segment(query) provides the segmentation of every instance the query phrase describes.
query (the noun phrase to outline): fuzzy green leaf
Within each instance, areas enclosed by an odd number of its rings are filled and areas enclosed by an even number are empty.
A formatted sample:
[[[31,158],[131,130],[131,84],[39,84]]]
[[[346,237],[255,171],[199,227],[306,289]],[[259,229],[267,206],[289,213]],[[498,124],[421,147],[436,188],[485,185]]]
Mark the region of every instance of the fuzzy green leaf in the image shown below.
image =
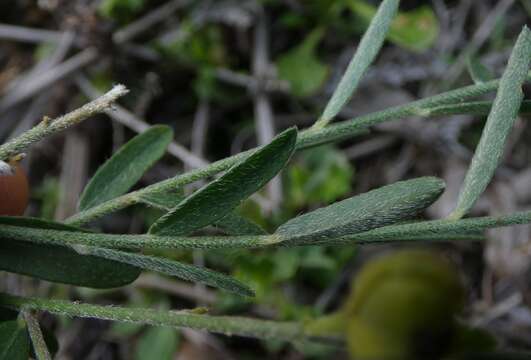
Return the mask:
[[[81,245],[75,246],[78,252],[116,261],[134,266],[145,270],[149,270],[176,277],[182,279],[207,285],[243,296],[254,296],[254,292],[250,288],[238,281],[228,276],[208,269],[186,264],[163,258],[108,249]]]
[[[18,320],[13,320],[0,322],[0,360],[28,360],[30,353],[30,342],[28,333],[24,321],[20,319]]]
[[[240,215],[235,210],[216,222],[215,225],[221,229],[226,233],[230,235],[262,235],[266,233],[259,225]],[[165,211],[169,211],[178,205],[184,198],[184,194],[181,192],[161,192],[141,196],[141,202],[146,205],[154,207]]]
[[[444,181],[433,177],[423,177],[405,181],[397,182],[339,202],[292,219],[278,228],[276,234],[288,244],[294,243],[298,244],[318,242],[327,239],[335,238],[365,231],[413,217],[436,200],[444,189]]]
[[[106,163],[101,166],[85,188],[80,200],[80,210],[85,210],[117,197],[127,192],[142,176],[152,165],[164,155],[166,148],[171,141],[173,136],[172,130],[166,126],[153,126],[148,130],[132,139],[119,149]]]
[[[321,116],[314,126],[317,128],[321,128],[327,125],[339,112],[351,97],[353,93],[356,89],[363,75],[378,53],[384,42],[393,18],[398,10],[399,0],[384,0],[379,7],[368,28],[363,36],[356,52],[350,62],[336,89]]]
[[[157,221],[150,229],[150,233],[158,235],[176,235],[187,234],[218,221],[231,211],[249,196],[261,188],[283,168],[293,153],[295,148],[297,133],[295,127],[285,131],[273,139],[271,143],[259,149],[240,163],[231,168],[222,176],[199,190],[183,201],[176,207]]]
[[[69,247],[46,244],[39,244],[27,241],[13,241],[8,238],[3,238],[0,242],[0,270],[22,274],[50,281],[94,288],[112,288],[126,285],[132,282],[139,276],[140,272],[137,268],[117,262],[92,256],[80,255]],[[42,231],[51,230],[62,230],[67,237],[73,232],[79,233],[82,229],[61,224],[38,219],[26,218],[0,217],[0,225],[13,225],[29,231],[34,230]],[[24,235],[21,240],[25,240]]]
[[[523,97],[522,86],[526,79],[531,60],[531,32],[528,28],[524,27],[517,40],[502,78],[490,113],[488,117],[480,140],[473,157],[462,187],[455,210],[450,214],[449,218],[458,219],[464,216],[472,207],[489,183],[502,157],[505,143],[516,119]]]

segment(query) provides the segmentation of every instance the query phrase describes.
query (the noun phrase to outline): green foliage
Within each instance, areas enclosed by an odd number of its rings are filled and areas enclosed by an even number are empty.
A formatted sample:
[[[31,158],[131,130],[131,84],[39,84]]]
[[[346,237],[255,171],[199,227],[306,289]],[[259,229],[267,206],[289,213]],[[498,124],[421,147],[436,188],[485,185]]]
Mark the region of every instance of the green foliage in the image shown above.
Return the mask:
[[[0,321],[0,360],[28,360],[30,353],[30,341],[25,322],[21,318],[4,321]]]
[[[123,22],[130,19],[133,15],[140,11],[145,5],[148,0],[103,0],[100,4],[99,11],[101,15],[111,18],[115,20]]]
[[[320,28],[310,33],[301,43],[280,56],[276,62],[279,78],[289,81],[291,91],[295,96],[304,97],[314,94],[323,84],[326,79],[328,72],[328,67],[319,61],[316,55],[316,49],[324,33],[324,29]]]
[[[34,189],[31,196],[41,201],[40,212],[40,217],[44,219],[53,220],[59,200],[60,191],[58,178],[53,177],[47,177],[40,186]]]
[[[121,263],[92,256],[82,255],[68,247],[45,244],[39,244],[23,241],[13,241],[5,237],[0,243],[0,269],[11,272],[23,274],[46,280],[80,286],[99,288],[112,288],[126,285],[134,281],[140,273],[138,269]],[[21,226],[27,229],[36,229],[40,231],[44,229],[52,229],[61,230],[67,233],[80,232],[79,228],[69,226],[37,219],[25,218],[14,218],[4,217],[0,219],[0,224]]]
[[[472,79],[475,83],[482,83],[493,80],[494,76],[492,72],[480,62],[478,58],[471,56],[467,60],[467,67],[470,75]]]
[[[103,165],[98,170],[86,187],[81,197],[79,206],[80,210],[85,210],[121,195],[127,192],[142,176],[150,167],[164,155],[166,148],[171,141],[173,136],[172,130],[166,126],[153,126],[148,130],[134,138],[124,145]]]
[[[154,271],[171,276],[174,276],[186,280],[204,284],[238,294],[242,296],[254,296],[254,292],[249,287],[230,277],[217,272],[200,267],[195,266],[178,262],[164,258],[146,255],[141,255],[127,252],[95,247],[83,246],[76,246],[77,250],[84,253],[130,265],[141,269]]]
[[[161,53],[173,59],[190,66],[197,67],[210,67],[222,65],[227,61],[227,56],[226,51],[223,46],[223,42],[221,29],[217,25],[199,26],[191,20],[185,19],[180,25],[180,30],[173,40],[169,40],[164,43],[157,43],[155,46]]]
[[[312,205],[319,204],[327,204],[347,195],[350,191],[354,171],[347,158],[341,152],[330,146],[321,146],[316,148],[308,150],[296,157],[295,161],[288,169],[286,178],[286,194],[288,198],[288,206],[295,210]]]
[[[436,200],[444,189],[444,184],[441,179],[425,177],[399,182],[335,203],[331,205],[297,217],[287,222],[278,228],[276,233],[288,243],[310,243],[365,231],[413,217]]]
[[[177,330],[171,328],[161,327],[149,327],[142,335],[137,344],[135,354],[135,360],[149,360],[153,359],[168,360],[172,360],[179,344],[179,335]]]
[[[182,202],[156,222],[150,229],[150,233],[160,235],[174,235],[187,234],[219,220],[239,205],[242,201],[261,188],[283,168],[293,153],[297,136],[297,130],[292,128],[277,136],[271,143],[256,151],[241,163],[233,167],[222,176],[196,192]]]
[[[531,223],[531,211],[526,211],[495,217],[481,217],[458,220],[447,219],[426,221],[380,227],[363,233],[346,236],[338,243],[359,242],[378,242],[409,240],[414,240],[427,241],[432,240],[447,241],[451,239],[471,236],[474,241],[478,239],[477,234],[482,232],[487,229],[515,225]]]
[[[425,51],[431,47],[437,39],[439,31],[439,23],[431,7],[427,5],[424,5],[412,10],[405,12],[399,12],[390,27],[388,35],[389,40],[398,45],[407,49],[419,52]],[[376,8],[370,5],[364,0],[348,0],[349,8],[364,21],[367,25],[376,12]]]
[[[525,26],[517,40],[511,55],[506,69],[501,79],[499,88],[494,102],[486,123],[479,143],[473,157],[458,199],[457,206],[449,218],[458,219],[465,215],[472,207],[478,198],[488,185],[503,154],[505,142],[517,117],[518,111],[523,98],[522,85],[526,79],[531,61],[531,31]]]
[[[339,112],[350,98],[357,87],[363,75],[378,53],[384,41],[390,26],[391,22],[397,11],[399,2],[398,0],[384,0],[379,7],[361,41],[345,72],[331,98],[327,104],[320,118],[316,123],[314,127],[321,128],[328,124]]]

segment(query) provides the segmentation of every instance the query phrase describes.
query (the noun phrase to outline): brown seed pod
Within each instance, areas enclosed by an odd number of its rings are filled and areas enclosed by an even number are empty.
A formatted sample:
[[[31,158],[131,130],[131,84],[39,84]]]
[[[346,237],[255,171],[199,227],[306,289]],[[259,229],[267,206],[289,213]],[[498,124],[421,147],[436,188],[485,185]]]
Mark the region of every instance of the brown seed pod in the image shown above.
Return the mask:
[[[17,161],[10,162],[9,164],[0,160],[0,216],[22,216],[28,204],[29,196],[29,187],[27,178],[25,172],[19,165]]]

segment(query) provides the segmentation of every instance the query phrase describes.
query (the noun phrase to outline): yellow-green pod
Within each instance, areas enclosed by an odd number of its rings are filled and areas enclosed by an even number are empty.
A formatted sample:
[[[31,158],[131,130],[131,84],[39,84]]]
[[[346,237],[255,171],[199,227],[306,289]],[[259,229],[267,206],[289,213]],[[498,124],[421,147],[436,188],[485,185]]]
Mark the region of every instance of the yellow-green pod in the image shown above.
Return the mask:
[[[350,353],[354,359],[368,360],[435,359],[446,351],[451,344],[453,332],[455,328],[455,315],[461,311],[463,304],[463,289],[459,276],[450,263],[438,255],[422,250],[407,250],[380,257],[366,265],[354,281],[353,290],[343,310],[348,320],[346,327],[347,342]]]

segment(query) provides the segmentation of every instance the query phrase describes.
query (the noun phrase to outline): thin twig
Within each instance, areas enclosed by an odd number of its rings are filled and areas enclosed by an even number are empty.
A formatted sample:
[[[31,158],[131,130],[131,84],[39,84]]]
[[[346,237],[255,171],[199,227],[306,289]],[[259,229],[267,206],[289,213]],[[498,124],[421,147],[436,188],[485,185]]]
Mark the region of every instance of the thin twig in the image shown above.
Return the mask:
[[[482,45],[489,37],[499,18],[503,16],[513,4],[515,0],[503,0],[498,2],[482,23],[475,33],[465,49],[461,53],[449,70],[445,72],[444,83],[447,88],[453,84],[458,78],[460,76],[466,65],[466,61],[469,56],[475,54]]]
[[[61,36],[61,32],[48,30],[29,28],[28,27],[16,26],[5,24],[0,24],[0,38],[6,40],[12,40],[16,41],[32,43],[51,42],[58,42]]]
[[[123,107],[115,104],[112,109],[106,109],[103,111],[114,120],[128,128],[138,133],[141,133],[149,129],[150,125]],[[168,152],[186,164],[194,168],[200,167],[208,165],[208,162],[192,153],[183,146],[173,141],[168,145]],[[76,79],[76,83],[85,95],[93,99],[99,97],[99,92],[93,87],[85,76],[80,75]]]
[[[16,89],[21,89],[29,87],[31,88],[36,79],[40,75],[51,70],[54,67],[58,65],[65,58],[73,43],[75,38],[72,32],[67,31],[62,33],[60,38],[51,55],[46,57],[40,61],[28,71],[22,74],[8,84],[3,91],[4,94],[20,91]]]
[[[115,85],[112,89],[102,96],[67,114],[55,119],[44,119],[41,123],[24,133],[20,136],[0,146],[0,159],[5,160],[24,151],[30,146],[48,136],[66,129],[83,121],[92,116],[103,112],[109,109],[114,102],[120,97],[128,93],[126,87],[122,85]]]
[[[257,90],[254,94],[254,103],[255,125],[258,141],[258,145],[262,146],[269,143],[273,138],[275,133],[274,116],[272,106],[268,95],[263,91],[259,85]],[[253,63],[253,74],[259,81],[267,76],[270,64],[269,63],[268,34],[266,15],[262,12],[259,16],[256,26],[254,40]],[[269,211],[277,209],[282,201],[282,185],[280,177],[278,175],[267,184],[267,191],[272,207]]]
[[[144,16],[116,31],[113,35],[113,41],[117,44],[121,44],[131,40],[154,25],[169,17],[179,8],[186,5],[190,0],[172,0],[153,10]]]
[[[52,84],[62,79],[76,71],[86,66],[98,58],[98,53],[96,49],[92,48],[88,48],[78,53],[59,65],[43,73],[31,80],[31,84],[24,84],[24,87],[17,87],[17,90],[9,93],[0,100],[0,112],[4,111],[9,108],[20,103],[36,94]]]

